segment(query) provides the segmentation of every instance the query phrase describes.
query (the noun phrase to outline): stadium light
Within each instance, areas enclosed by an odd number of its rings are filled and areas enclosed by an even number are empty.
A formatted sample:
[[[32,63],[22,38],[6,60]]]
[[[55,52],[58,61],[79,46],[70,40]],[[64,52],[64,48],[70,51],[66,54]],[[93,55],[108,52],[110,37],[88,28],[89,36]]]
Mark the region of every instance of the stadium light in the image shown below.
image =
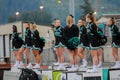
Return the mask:
[[[94,12],[95,16],[97,13],[98,12]]]
[[[19,16],[20,13],[18,12],[14,13],[17,15],[15,16]]]
[[[40,8],[40,10],[43,10],[44,6],[41,5]]]
[[[62,0],[58,0],[58,4],[61,4],[62,2]]]

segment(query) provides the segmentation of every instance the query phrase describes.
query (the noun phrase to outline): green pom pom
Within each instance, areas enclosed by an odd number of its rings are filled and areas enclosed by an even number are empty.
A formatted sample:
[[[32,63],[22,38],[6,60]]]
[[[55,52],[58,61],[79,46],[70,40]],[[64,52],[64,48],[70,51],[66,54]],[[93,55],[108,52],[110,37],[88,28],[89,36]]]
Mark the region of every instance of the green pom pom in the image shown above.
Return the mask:
[[[68,40],[68,48],[72,50],[73,50],[78,47],[79,43],[80,45],[80,39],[79,41],[78,37],[74,37]]]
[[[45,44],[46,41],[44,37],[40,37],[40,38]]]
[[[100,31],[98,31],[99,36],[100,35],[102,35],[104,34]]]
[[[24,39],[20,36],[19,35],[19,39],[23,39],[22,40]]]

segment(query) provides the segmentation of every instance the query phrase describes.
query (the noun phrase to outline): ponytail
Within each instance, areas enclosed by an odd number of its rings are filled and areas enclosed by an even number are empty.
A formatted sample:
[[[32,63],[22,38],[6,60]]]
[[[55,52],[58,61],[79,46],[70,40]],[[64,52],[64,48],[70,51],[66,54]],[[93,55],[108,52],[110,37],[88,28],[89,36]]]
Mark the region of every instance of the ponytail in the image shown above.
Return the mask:
[[[91,21],[95,24],[96,24],[96,20],[94,16],[93,12],[91,12],[86,15],[87,18],[90,18]]]
[[[117,24],[116,23],[116,19],[113,17],[109,18],[111,19],[113,25]]]

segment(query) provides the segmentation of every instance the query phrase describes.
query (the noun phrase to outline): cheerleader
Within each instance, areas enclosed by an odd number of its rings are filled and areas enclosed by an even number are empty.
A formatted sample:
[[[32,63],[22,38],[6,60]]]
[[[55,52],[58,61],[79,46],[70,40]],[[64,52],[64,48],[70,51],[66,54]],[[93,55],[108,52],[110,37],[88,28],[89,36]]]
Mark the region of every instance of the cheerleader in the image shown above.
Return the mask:
[[[35,59],[35,63],[36,62],[34,67],[32,68],[40,68],[41,58],[40,51],[42,51],[40,43],[40,40],[39,33],[36,27],[36,24],[31,24],[30,28],[31,32],[31,37],[32,47],[32,51],[34,55]]]
[[[25,43],[20,49],[18,53],[21,55],[19,57],[20,63],[19,67],[22,67],[23,65],[22,58],[24,50],[25,51],[28,63],[27,69],[28,68],[32,68],[31,60],[30,55],[31,41],[31,37],[30,24],[29,22],[25,22],[24,24],[26,24],[24,26],[26,30],[25,31]]]
[[[64,37],[66,42],[65,41],[67,48],[70,60],[71,68],[70,67],[69,71],[74,71],[78,70],[78,48],[77,50],[79,43],[79,38],[78,40],[79,32],[79,27],[78,29],[77,25],[74,24],[74,17],[71,15],[69,15],[66,20],[67,25],[65,27],[63,33]]]
[[[54,56],[55,59],[57,63],[54,63],[54,65],[59,65],[59,63],[56,52],[55,47],[55,42],[56,41],[52,40],[52,48]],[[57,19],[54,19],[54,21],[51,25],[51,29],[54,33],[55,24],[55,20]]]
[[[109,18],[108,23],[109,26],[111,30],[112,38],[112,53],[116,62],[116,64],[111,68],[120,68],[120,63],[118,53],[118,48],[120,48],[120,43],[119,39],[120,37],[118,35],[118,31],[119,31],[117,26],[114,24],[116,23],[114,18]]]
[[[102,58],[103,54],[102,56],[103,48],[102,46],[105,46],[100,43],[98,44],[100,44],[100,48],[98,50],[98,56],[99,60],[98,58],[99,62],[97,66],[98,68],[102,67],[102,60],[103,56]],[[96,24],[98,28],[98,33],[100,36],[104,36],[103,31],[100,29],[99,24],[97,21]]]
[[[60,20],[58,19],[56,19],[55,22],[54,34],[55,38],[55,46],[58,60],[59,64],[58,70],[63,70],[64,68],[64,64],[63,66],[64,60],[64,46],[65,48],[64,44],[65,44],[63,36],[63,29],[60,25]]]
[[[87,66],[87,62],[85,52],[84,54],[85,48],[89,47],[88,46],[87,35],[86,27],[84,25],[84,20],[83,19],[79,19],[78,22],[79,30],[80,38],[80,42],[78,50],[78,53],[83,62],[83,64],[79,67],[86,67]]]
[[[12,48],[14,56],[16,61],[15,62],[14,67],[17,67],[19,64],[19,57],[18,59],[19,55],[18,52],[23,43],[23,40],[20,38],[18,32],[17,34],[17,29],[16,25],[13,25],[12,30],[13,31],[12,36]]]
[[[93,65],[93,69],[86,71],[89,72],[97,72],[98,58],[98,53],[97,52],[99,51],[97,51],[99,48],[98,37],[97,28],[95,20],[93,13],[88,13],[86,16],[86,21],[88,24],[87,29],[88,39],[89,45],[90,53],[92,57]]]

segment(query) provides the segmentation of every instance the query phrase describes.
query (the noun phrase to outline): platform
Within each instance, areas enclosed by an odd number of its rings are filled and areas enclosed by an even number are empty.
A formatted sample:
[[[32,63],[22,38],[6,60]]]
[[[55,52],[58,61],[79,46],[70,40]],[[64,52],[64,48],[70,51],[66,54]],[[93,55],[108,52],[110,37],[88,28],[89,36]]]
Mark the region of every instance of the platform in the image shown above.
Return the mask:
[[[41,68],[37,69],[32,69],[40,76],[40,80],[120,80],[120,69],[111,69],[108,67],[104,67],[100,68],[98,72],[96,73],[87,73],[86,70],[91,68],[91,66],[90,66],[86,68],[82,68],[78,70],[80,71],[68,71],[66,67],[66,70],[54,70],[52,67],[54,66],[39,66],[42,68],[40,69]],[[17,68],[13,67],[12,66],[11,70],[7,71],[4,72],[4,80],[18,80],[19,78],[19,76],[21,72],[21,70]]]

